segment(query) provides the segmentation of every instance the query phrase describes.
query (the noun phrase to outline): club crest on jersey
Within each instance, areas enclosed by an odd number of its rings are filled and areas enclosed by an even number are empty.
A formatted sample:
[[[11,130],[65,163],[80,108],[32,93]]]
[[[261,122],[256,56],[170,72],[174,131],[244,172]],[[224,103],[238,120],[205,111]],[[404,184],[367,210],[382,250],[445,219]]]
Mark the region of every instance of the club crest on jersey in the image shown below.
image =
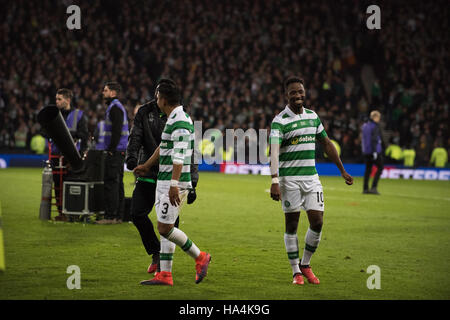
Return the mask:
[[[314,126],[314,122],[315,121],[311,120],[309,122],[311,126]]]
[[[285,207],[290,207],[290,202],[286,200],[284,203],[285,205]]]

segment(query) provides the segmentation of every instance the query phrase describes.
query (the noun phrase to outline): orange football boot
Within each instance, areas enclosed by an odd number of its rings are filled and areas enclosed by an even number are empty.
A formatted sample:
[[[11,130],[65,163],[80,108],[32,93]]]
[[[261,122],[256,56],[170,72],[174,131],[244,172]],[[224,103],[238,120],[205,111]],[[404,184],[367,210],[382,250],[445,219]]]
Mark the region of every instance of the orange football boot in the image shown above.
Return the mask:
[[[319,284],[320,282],[318,278],[314,275],[310,266],[300,266],[300,270],[302,273],[307,279],[309,283],[315,284]]]
[[[302,285],[304,284],[304,280],[302,276],[302,274],[298,273],[296,273],[293,278],[293,284],[298,285]]]
[[[211,260],[211,256],[209,253],[201,252],[199,256],[196,259],[196,279],[195,283],[197,284],[200,283],[207,274],[208,267]]]
[[[145,285],[166,285],[173,286],[173,282],[172,273],[167,271],[162,271],[157,273],[153,279],[149,280],[144,280],[140,282],[140,284]]]

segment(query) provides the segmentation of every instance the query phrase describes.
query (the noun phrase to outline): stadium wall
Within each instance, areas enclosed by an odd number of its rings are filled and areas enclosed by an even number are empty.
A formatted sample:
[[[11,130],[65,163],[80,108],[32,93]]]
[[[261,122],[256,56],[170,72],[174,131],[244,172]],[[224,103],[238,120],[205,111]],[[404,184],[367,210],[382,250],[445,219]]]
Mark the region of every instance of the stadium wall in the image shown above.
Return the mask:
[[[0,154],[0,169],[10,167],[39,167],[43,168],[46,160],[48,160],[48,154],[42,155],[18,154]]]
[[[387,164],[384,169],[381,178],[388,179],[403,179],[426,180],[442,180],[446,181],[450,180],[450,169],[446,168],[407,168],[397,165],[391,165]],[[199,165],[199,171],[208,172],[220,172],[226,174],[242,174],[265,175],[270,175],[270,167],[267,165],[254,165],[233,163],[215,164],[209,164],[203,163]],[[43,168],[44,162],[48,159],[47,155],[2,154],[0,154],[0,168],[15,167],[38,167]],[[340,176],[340,172],[334,164],[330,163],[317,163],[316,166],[319,176]],[[348,173],[354,177],[360,177],[364,176],[365,164],[357,164],[345,163],[344,165]],[[372,176],[376,170],[374,166]]]
[[[406,168],[402,166],[394,165],[386,165],[380,178],[391,179],[403,179],[426,180],[450,180],[450,169],[442,168]],[[227,174],[243,174],[266,175],[270,175],[270,167],[267,165],[253,165],[230,163],[220,165],[220,172]],[[316,168],[318,172],[319,176],[340,176],[340,172],[334,164],[330,163],[316,163]],[[360,177],[364,176],[365,166],[364,164],[353,164],[345,163],[344,166],[348,173],[354,177]],[[376,171],[375,167],[373,167],[372,176],[374,175]]]

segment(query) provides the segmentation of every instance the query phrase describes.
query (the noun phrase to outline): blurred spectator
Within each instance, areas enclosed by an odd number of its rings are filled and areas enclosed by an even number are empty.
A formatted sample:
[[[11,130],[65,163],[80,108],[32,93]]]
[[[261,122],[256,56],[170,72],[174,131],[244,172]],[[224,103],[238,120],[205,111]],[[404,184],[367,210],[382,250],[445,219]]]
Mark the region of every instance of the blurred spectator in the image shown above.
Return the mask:
[[[30,148],[34,153],[39,154],[45,154],[46,144],[46,140],[43,136],[38,133],[36,133],[32,138],[30,144]]]
[[[403,151],[403,158],[404,160],[403,165],[406,167],[414,167],[415,165],[416,152],[415,151],[413,147],[412,149],[410,142],[405,149]]]
[[[27,141],[28,129],[25,123],[26,122],[21,121],[18,129],[15,131],[14,136],[14,144],[16,148],[25,149],[27,145]]]
[[[7,129],[2,129],[0,133],[0,149],[8,149],[13,148],[14,144],[13,138],[12,138]]]
[[[432,146],[428,144],[425,134],[421,134],[419,142],[415,147],[417,159],[416,165],[420,166],[427,166],[430,161],[431,150]]]
[[[77,101],[74,105],[85,112],[89,119],[89,130],[92,137],[103,109],[100,90],[107,79],[120,79],[125,94],[122,101],[130,116],[134,107],[150,99],[158,79],[163,76],[173,78],[183,89],[183,99],[193,119],[203,121],[203,131],[212,128],[243,128],[268,129],[274,114],[284,108],[285,103],[280,94],[283,80],[291,70],[303,78],[308,85],[307,103],[329,126],[326,133],[342,146],[342,156],[345,161],[362,161],[359,137],[359,129],[368,110],[379,109],[382,113],[388,136],[398,131],[400,147],[405,145],[412,135],[415,140],[428,129],[431,141],[440,138],[448,149],[448,115],[449,87],[443,84],[449,83],[449,21],[448,1],[442,0],[430,2],[415,0],[405,2],[381,1],[383,17],[382,30],[367,30],[365,23],[367,1],[324,1],[294,2],[285,0],[247,1],[216,1],[194,0],[152,1],[151,5],[142,5],[142,1],[115,1],[113,6],[106,1],[91,1],[79,4],[82,14],[81,30],[68,31],[61,22],[61,17],[66,17],[67,5],[60,1],[43,0],[39,1],[2,1],[0,16],[0,44],[3,58],[0,62],[0,128],[13,137],[22,119],[30,128],[40,107],[53,101],[56,88],[72,87]],[[363,76],[362,68],[373,68],[374,75],[371,79]]]
[[[448,160],[448,154],[447,150],[442,147],[442,143],[436,140],[435,147],[432,152],[431,157],[430,164],[436,166],[434,167],[442,168],[446,167]]]
[[[394,143],[394,138],[392,137],[388,146],[386,149],[385,154],[389,163],[391,163],[396,164],[401,163],[401,159],[403,158],[403,153],[402,149],[398,144]]]

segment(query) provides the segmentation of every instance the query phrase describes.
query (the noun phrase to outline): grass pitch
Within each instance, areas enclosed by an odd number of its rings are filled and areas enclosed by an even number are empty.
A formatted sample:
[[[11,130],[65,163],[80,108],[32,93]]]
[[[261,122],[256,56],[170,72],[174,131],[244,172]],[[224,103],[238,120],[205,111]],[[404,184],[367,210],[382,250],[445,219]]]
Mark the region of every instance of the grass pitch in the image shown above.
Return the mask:
[[[449,269],[450,265],[450,184],[446,181],[425,181],[381,180],[379,187],[382,196],[362,195],[362,178],[356,178],[354,186],[348,187],[341,178],[321,177],[325,196],[325,210],[322,240],[312,259],[313,270],[321,281],[320,285],[293,286],[291,271],[283,241],[284,219],[280,204],[271,200],[269,194],[270,178],[261,176],[233,176],[201,172],[197,200],[193,205],[185,205],[181,213],[180,227],[201,249],[211,253],[212,259],[207,278],[199,285],[195,284],[194,261],[177,247],[174,257],[174,287],[152,287],[139,285],[139,280],[151,278],[146,272],[150,259],[146,254],[134,225],[130,223],[118,225],[99,225],[38,220],[41,188],[41,169],[0,169],[0,195],[5,251],[6,271],[0,273],[0,299],[200,299],[286,300],[315,299],[450,299]],[[81,290],[69,290],[66,285],[69,275],[66,271],[70,265],[79,265],[81,272]],[[372,265],[379,266],[381,273],[381,289],[368,290],[367,285],[367,268]],[[306,214],[301,212],[298,243],[302,249],[307,225]],[[127,172],[125,179],[126,195],[131,197],[133,177]],[[151,211],[150,218],[156,222],[155,212]]]

